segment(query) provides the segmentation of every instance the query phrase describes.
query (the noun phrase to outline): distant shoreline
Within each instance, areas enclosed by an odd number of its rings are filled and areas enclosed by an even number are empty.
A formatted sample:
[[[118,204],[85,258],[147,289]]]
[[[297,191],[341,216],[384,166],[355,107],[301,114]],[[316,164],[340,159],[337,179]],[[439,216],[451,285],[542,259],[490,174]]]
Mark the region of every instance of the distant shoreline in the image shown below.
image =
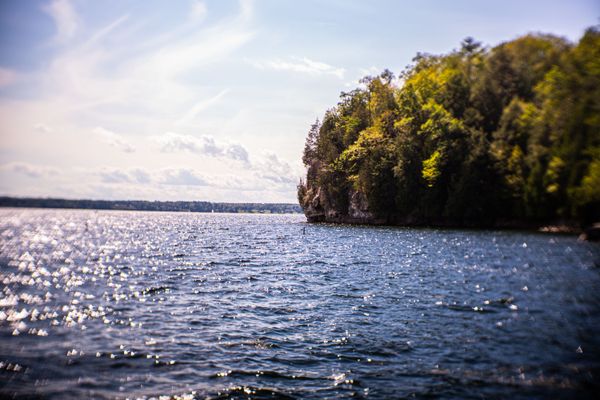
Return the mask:
[[[132,200],[102,200],[80,199],[40,198],[27,198],[0,196],[0,207],[31,208],[76,209],[103,210],[142,211],[198,212],[205,213],[244,213],[267,214],[301,214],[302,210],[298,204],[288,203],[230,203],[199,201],[154,201]]]

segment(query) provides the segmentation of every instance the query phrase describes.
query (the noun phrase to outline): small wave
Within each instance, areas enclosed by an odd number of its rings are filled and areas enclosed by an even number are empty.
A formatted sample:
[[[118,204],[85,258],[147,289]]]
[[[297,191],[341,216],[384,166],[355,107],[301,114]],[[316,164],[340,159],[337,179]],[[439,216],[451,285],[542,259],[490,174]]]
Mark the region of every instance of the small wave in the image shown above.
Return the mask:
[[[450,310],[454,311],[463,312],[467,312],[488,313],[496,313],[497,311],[487,308],[476,306],[461,305],[455,304],[446,304],[445,307]]]
[[[227,370],[212,375],[209,377],[214,379],[227,377],[231,378],[242,377],[246,377],[251,376],[287,380],[317,380],[322,378],[310,376],[301,373],[297,374],[291,373],[283,373],[271,370]]]
[[[247,386],[236,386],[225,389],[224,391],[217,392],[216,396],[208,396],[208,398],[213,399],[274,399],[274,398],[286,400],[295,399],[294,395],[274,388]]]

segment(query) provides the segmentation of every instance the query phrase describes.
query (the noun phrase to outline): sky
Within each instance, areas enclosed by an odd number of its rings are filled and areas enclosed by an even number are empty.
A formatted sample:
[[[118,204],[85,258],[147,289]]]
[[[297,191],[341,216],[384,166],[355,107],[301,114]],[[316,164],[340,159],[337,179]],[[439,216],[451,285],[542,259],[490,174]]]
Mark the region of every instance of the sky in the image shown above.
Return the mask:
[[[296,202],[296,185],[304,173],[301,158],[306,133],[315,119],[337,103],[340,93],[357,87],[360,77],[378,74],[386,68],[399,74],[418,52],[441,54],[457,49],[464,38],[471,36],[489,47],[531,32],[552,33],[576,42],[587,27],[600,23],[600,4],[597,0],[565,1],[495,1],[461,0],[448,1],[272,0],[138,1],[118,0],[4,0],[0,2],[0,195],[121,200],[189,200],[235,202]]]

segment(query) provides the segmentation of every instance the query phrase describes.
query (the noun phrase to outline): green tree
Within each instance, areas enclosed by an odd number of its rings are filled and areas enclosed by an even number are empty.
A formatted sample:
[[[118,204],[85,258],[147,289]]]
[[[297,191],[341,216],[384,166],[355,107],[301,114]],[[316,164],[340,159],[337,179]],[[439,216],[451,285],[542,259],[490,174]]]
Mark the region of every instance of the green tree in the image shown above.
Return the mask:
[[[304,206],[317,196],[325,208],[343,216],[349,213],[350,198],[366,199],[369,211],[381,220],[414,223],[485,225],[516,219],[547,221],[558,218],[577,219],[588,222],[599,219],[600,198],[600,34],[597,27],[589,28],[576,46],[553,35],[528,35],[487,49],[472,38],[465,39],[458,50],[445,55],[418,54],[400,76],[401,86],[396,86],[393,74],[387,70],[375,77],[366,77],[361,81],[364,87],[342,94],[337,105],[326,112],[321,123],[317,122],[310,127],[302,160],[308,169],[306,181],[299,184],[299,200]]]

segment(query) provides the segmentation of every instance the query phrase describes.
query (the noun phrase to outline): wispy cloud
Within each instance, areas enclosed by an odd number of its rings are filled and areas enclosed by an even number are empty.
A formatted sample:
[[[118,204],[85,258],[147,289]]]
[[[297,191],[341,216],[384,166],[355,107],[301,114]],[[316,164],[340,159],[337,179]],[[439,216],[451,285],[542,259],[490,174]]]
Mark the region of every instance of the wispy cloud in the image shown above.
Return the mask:
[[[301,58],[293,57],[288,60],[277,59],[265,61],[250,61],[251,64],[257,68],[262,69],[268,69],[280,71],[288,71],[316,76],[325,75],[332,75],[340,79],[343,79],[345,72],[344,68],[335,67],[323,62],[315,61],[305,57]]]
[[[216,95],[208,99],[201,101],[197,103],[187,111],[185,115],[176,121],[175,125],[180,125],[188,123],[194,119],[198,114],[206,109],[212,105],[220,101],[229,91],[229,89],[224,89]]]
[[[125,139],[120,135],[116,133],[102,127],[96,127],[93,131],[96,135],[100,137],[104,142],[113,147],[117,148],[122,151],[127,153],[131,153],[135,152],[135,148]]]
[[[56,33],[55,40],[59,42],[63,42],[72,37],[77,31],[80,23],[79,18],[72,5],[68,0],[54,0],[42,9],[53,18],[56,26]]]
[[[206,95],[207,87],[189,82],[190,76],[197,75],[229,57],[254,38],[255,34],[247,22],[246,3],[241,2],[238,14],[231,18],[224,18],[209,25],[190,24],[184,29],[175,28],[152,35],[143,35],[130,29],[130,17],[126,14],[115,19],[97,31],[89,32],[89,27],[79,24],[79,19],[69,2],[57,0],[48,7],[56,17],[57,27],[64,26],[62,36],[67,36],[67,32],[75,32],[84,40],[59,51],[36,76],[37,81],[36,92],[45,98],[44,107],[47,111],[52,106],[66,121],[78,120],[82,112],[101,120],[113,117],[114,110],[119,110],[116,117],[127,121],[138,120],[173,118],[164,122],[170,126],[191,123],[200,112],[219,101],[227,94],[228,89],[221,89],[212,98]],[[126,116],[121,113],[123,109],[129,110]],[[142,27],[144,21],[136,21]],[[202,96],[209,99],[198,101]]]
[[[56,24],[55,46],[44,47],[50,56],[26,72],[0,68],[0,87],[7,86],[10,95],[0,98],[3,131],[7,132],[1,144],[10,151],[0,163],[2,178],[0,189],[6,193],[36,195],[43,194],[73,197],[109,198],[141,197],[163,199],[199,198],[217,200],[281,201],[294,191],[289,166],[282,158],[250,153],[281,144],[264,138],[280,127],[274,124],[261,128],[259,123],[248,123],[246,116],[254,112],[256,104],[246,105],[243,100],[251,86],[239,85],[225,76],[228,65],[243,65],[242,49],[260,34],[253,25],[254,5],[253,1],[241,0],[231,14],[218,14],[214,19],[210,2],[190,2],[190,9],[184,6],[180,25],[156,23],[149,17],[119,8],[111,17],[90,18],[89,12],[76,14],[86,7],[85,3],[65,0],[46,0],[50,3],[44,9]],[[340,74],[334,67],[307,59],[291,59],[287,62],[300,64],[292,72],[311,74]],[[21,160],[31,162],[1,164],[26,151],[32,156]],[[34,155],[40,156],[53,167],[36,165]],[[255,141],[253,134],[259,128],[264,135]],[[258,72],[245,69],[249,78]],[[286,171],[285,177],[277,177],[278,171]],[[211,135],[196,135],[195,132],[209,132]],[[79,150],[70,154],[69,147]],[[240,74],[234,79],[247,79]],[[235,97],[230,89],[235,84]],[[235,120],[239,114],[246,119]]]
[[[125,22],[129,19],[129,15],[123,15],[110,23],[103,28],[98,31],[85,43],[84,47],[88,47],[100,42],[103,38],[107,36]]]

